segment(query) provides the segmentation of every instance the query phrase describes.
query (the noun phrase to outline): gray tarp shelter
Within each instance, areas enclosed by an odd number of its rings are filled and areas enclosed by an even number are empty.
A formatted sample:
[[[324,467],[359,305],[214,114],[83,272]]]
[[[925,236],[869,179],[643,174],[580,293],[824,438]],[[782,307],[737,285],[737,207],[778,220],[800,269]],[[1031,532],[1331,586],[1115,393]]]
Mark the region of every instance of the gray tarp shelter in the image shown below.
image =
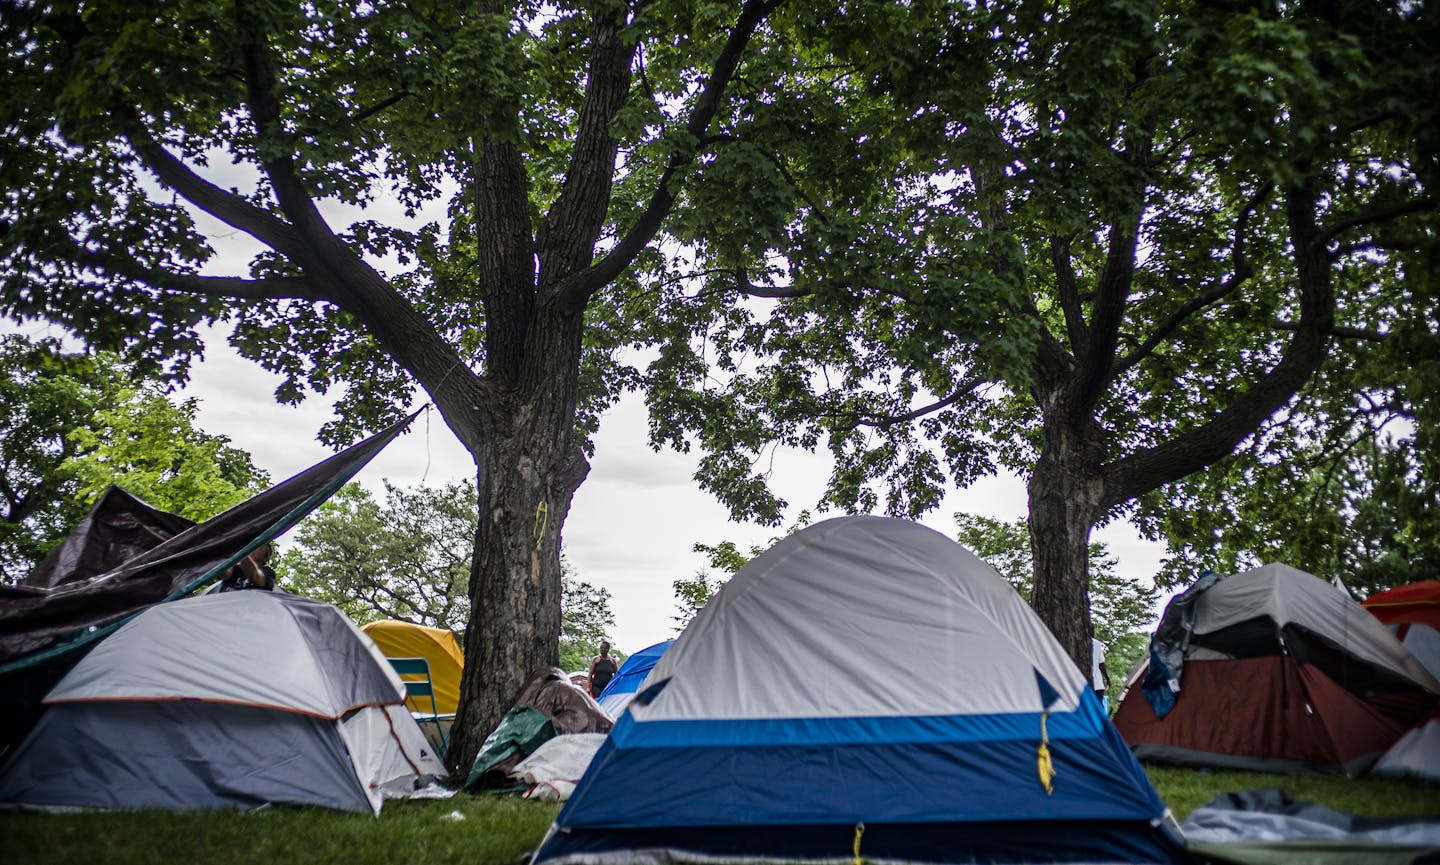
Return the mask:
[[[23,736],[37,719],[39,700],[87,650],[147,606],[184,597],[216,579],[258,546],[291,528],[344,485],[415,418],[414,414],[199,525],[152,507],[121,490],[112,489],[98,501],[84,522],[31,573],[17,585],[0,585],[0,755]]]

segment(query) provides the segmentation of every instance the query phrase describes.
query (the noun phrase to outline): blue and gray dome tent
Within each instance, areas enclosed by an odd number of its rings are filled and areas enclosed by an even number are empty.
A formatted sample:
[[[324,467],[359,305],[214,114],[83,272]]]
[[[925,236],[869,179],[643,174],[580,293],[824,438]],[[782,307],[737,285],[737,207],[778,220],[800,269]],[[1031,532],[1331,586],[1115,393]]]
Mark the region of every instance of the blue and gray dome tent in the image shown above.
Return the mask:
[[[597,699],[599,706],[612,718],[618,718],[632,699],[651,671],[675,641],[669,640],[645,648],[628,657]]]
[[[875,517],[844,517],[797,532],[751,562],[707,605],[660,661],[595,758],[533,859],[536,864],[749,860],[753,861],[1042,862],[1172,862],[1184,855],[1165,806],[1104,714],[1085,677],[1017,593],[987,565],[951,540],[915,523]]]

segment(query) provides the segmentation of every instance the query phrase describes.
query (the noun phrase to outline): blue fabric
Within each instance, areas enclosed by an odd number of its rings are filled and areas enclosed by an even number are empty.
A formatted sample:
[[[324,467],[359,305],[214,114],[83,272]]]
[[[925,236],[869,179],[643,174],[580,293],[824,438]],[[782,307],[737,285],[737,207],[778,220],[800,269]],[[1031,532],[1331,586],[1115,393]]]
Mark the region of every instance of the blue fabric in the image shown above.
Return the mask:
[[[596,700],[601,700],[611,694],[633,693],[637,690],[649,672],[674,642],[673,640],[656,644],[645,648],[628,657]]]
[[[624,715],[610,734],[619,747],[724,747],[728,748],[803,745],[827,746],[907,743],[984,742],[1008,740],[1039,741],[1040,713],[989,714],[983,715],[922,716],[689,720],[636,722]],[[1045,728],[1051,740],[1096,738],[1105,722],[1098,700],[1095,712],[1087,706],[1078,712],[1049,715]]]
[[[1207,569],[1192,584],[1168,603],[1152,635],[1149,646],[1150,663],[1141,685],[1143,694],[1158,718],[1162,718],[1172,710],[1175,703],[1175,693],[1169,686],[1169,679],[1181,680],[1183,673],[1183,660],[1193,632],[1195,616],[1195,606],[1200,596],[1224,577]]]
[[[1098,699],[1085,688],[1078,712],[1050,716],[1046,724],[1056,775],[1053,794],[1047,795],[1038,777],[1039,715],[953,716],[936,719],[834,719],[794,721],[640,722],[624,716],[598,753],[556,823],[560,828],[752,825],[823,825],[865,823],[944,823],[1011,819],[1150,820],[1165,809],[1113,726],[1104,720]],[[887,730],[908,732],[907,738],[885,740],[874,735]],[[787,723],[796,735],[775,735]],[[683,738],[686,732],[704,733],[707,738]]]
[[[1175,706],[1175,693],[1169,685],[1170,672],[1152,647],[1148,666],[1141,682],[1142,693],[1157,718],[1164,718]]]

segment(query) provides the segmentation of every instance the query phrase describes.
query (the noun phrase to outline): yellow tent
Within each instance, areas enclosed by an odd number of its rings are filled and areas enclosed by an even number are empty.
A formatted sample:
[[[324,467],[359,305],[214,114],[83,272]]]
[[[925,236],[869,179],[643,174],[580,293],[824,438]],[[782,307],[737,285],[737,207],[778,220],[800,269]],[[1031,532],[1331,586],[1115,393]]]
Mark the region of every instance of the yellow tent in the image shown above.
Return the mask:
[[[364,625],[362,630],[373,639],[385,656],[393,658],[425,658],[429,663],[438,713],[442,715],[454,714],[457,710],[460,690],[460,682],[464,659],[459,645],[451,631],[422,626],[395,620],[385,620]],[[429,698],[412,698],[408,707],[413,711],[430,712]]]

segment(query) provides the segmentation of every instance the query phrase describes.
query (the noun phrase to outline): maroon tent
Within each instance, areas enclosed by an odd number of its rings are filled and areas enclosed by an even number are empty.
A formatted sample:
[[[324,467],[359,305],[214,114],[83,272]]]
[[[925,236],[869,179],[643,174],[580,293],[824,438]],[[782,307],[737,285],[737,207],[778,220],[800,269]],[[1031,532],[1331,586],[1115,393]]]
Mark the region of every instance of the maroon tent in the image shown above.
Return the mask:
[[[1338,587],[1286,565],[1274,564],[1217,581],[1189,599],[1191,620],[1182,641],[1183,663],[1169,673],[1177,682],[1151,680],[1142,688],[1148,667],[1134,675],[1114,719],[1117,729],[1141,760],[1208,767],[1301,773],[1362,773],[1416,721],[1438,703],[1440,683],[1370,614]],[[1167,653],[1152,642],[1152,664]],[[1156,634],[1168,631],[1164,619]]]

